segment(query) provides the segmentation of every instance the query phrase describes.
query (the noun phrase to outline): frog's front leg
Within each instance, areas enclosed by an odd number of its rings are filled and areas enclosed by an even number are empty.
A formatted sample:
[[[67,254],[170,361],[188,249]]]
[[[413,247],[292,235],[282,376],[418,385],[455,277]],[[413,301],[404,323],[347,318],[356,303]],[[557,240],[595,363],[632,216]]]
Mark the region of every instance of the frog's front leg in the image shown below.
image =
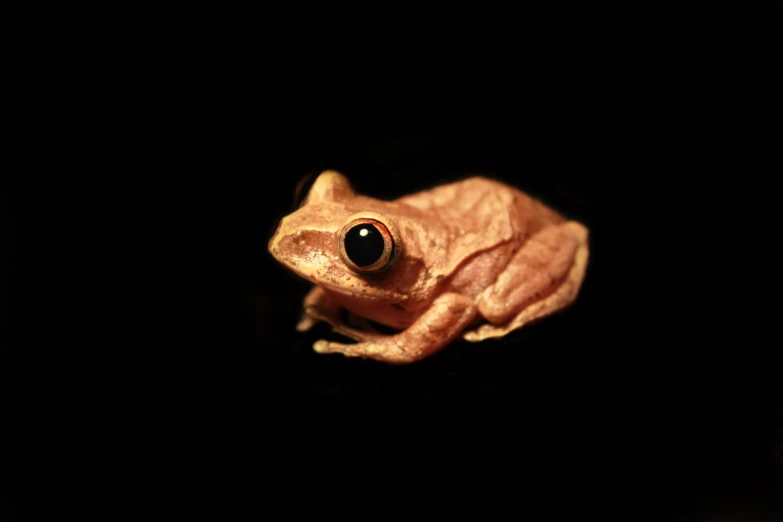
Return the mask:
[[[358,341],[366,341],[375,339],[383,336],[372,327],[366,320],[361,322],[363,329],[354,328],[344,323],[340,318],[341,306],[320,287],[316,285],[304,299],[302,315],[296,327],[297,331],[307,331],[320,321],[328,323],[334,332]]]
[[[496,282],[481,295],[478,306],[480,314],[490,322],[464,334],[466,340],[473,342],[504,335],[531,322],[552,314],[569,306],[576,298],[584,278],[588,259],[588,230],[582,225],[571,220],[545,229],[528,240],[516,254]]]
[[[302,332],[309,330],[320,321],[331,322],[326,319],[337,318],[340,307],[338,303],[331,298],[318,286],[314,286],[304,299],[303,306],[303,310],[299,321],[296,326],[296,330]]]
[[[346,356],[357,356],[394,364],[405,364],[420,360],[443,348],[460,334],[464,328],[470,324],[477,312],[476,306],[470,298],[454,293],[447,293],[436,298],[428,309],[411,325],[406,330],[393,335],[379,336],[375,339],[354,344],[343,344],[320,340],[315,343],[314,350],[319,353],[341,353]]]

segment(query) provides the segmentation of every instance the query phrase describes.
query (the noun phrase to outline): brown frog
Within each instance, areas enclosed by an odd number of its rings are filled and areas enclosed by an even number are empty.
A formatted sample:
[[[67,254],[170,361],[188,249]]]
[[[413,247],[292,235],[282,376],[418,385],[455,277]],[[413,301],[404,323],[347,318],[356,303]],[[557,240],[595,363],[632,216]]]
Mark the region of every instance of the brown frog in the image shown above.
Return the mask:
[[[567,219],[539,201],[514,188],[488,178],[473,177],[389,201],[380,200],[356,194],[345,176],[335,171],[324,171],[317,177],[299,209],[282,219],[268,246],[272,255],[288,268],[316,285],[304,299],[304,313],[296,328],[305,332],[320,320],[329,323],[334,331],[359,342],[348,344],[319,340],[313,345],[317,353],[341,353],[396,364],[413,363],[438,351],[460,336],[472,342],[498,337],[566,308],[576,299],[585,275],[588,258],[588,230],[582,224]],[[383,333],[374,324],[389,326],[395,333]],[[342,320],[342,309],[348,310],[351,320]]]

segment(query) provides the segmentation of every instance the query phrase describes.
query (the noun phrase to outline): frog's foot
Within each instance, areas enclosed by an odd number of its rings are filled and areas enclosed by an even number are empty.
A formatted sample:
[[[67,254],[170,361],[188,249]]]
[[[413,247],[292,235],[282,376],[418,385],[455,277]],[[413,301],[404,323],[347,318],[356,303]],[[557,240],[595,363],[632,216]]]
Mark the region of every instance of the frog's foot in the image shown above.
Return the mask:
[[[574,302],[578,293],[585,274],[588,258],[588,245],[584,243],[577,248],[572,266],[562,284],[553,292],[544,298],[525,307],[519,313],[506,323],[497,325],[487,323],[463,334],[463,338],[470,342],[477,342],[491,338],[502,337],[512,331],[560,311],[564,310]]]
[[[472,321],[476,314],[476,307],[472,300],[459,294],[447,293],[438,297],[427,310],[407,329],[397,334],[391,335],[373,334],[371,339],[353,344],[345,344],[318,340],[313,347],[317,353],[341,353],[346,356],[368,358],[392,364],[407,364],[423,359],[447,345]]]
[[[320,354],[336,353],[340,353],[347,357],[355,357],[370,358],[391,363],[400,363],[409,362],[410,358],[403,348],[391,339],[392,336],[386,336],[386,339],[377,339],[374,341],[365,341],[354,344],[346,344],[321,340],[317,341],[313,346],[314,351]]]

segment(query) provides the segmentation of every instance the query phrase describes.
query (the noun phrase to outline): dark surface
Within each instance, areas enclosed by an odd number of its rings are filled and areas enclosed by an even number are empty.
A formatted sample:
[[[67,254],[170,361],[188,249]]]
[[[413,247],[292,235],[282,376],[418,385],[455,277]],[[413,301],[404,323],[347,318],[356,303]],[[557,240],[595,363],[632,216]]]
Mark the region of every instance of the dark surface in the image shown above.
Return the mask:
[[[3,505],[2,520],[149,519],[184,510],[239,509],[261,515],[281,507],[341,515],[369,501],[376,510],[414,499],[435,501],[439,509],[506,506],[522,516],[565,508],[628,520],[774,519],[780,508],[782,431],[780,332],[779,197],[772,186],[781,171],[781,10],[724,10],[648,21],[671,47],[635,46],[627,34],[595,49],[576,36],[558,52],[543,39],[530,48],[518,36],[531,28],[485,26],[472,17],[465,27],[439,23],[411,32],[373,27],[296,23],[284,31],[275,13],[139,13],[86,6],[21,9],[12,21],[7,103],[10,178],[2,187],[10,212],[10,342],[3,342]],[[308,172],[326,167],[342,170],[361,193],[388,199],[481,171],[512,183],[590,227],[592,260],[579,302],[569,311],[495,342],[456,344],[420,364],[400,368],[311,352],[312,341],[331,334],[324,327],[303,335],[293,330],[307,285],[275,263],[265,246],[280,217],[294,208],[296,183]],[[423,45],[437,29],[449,33]]]

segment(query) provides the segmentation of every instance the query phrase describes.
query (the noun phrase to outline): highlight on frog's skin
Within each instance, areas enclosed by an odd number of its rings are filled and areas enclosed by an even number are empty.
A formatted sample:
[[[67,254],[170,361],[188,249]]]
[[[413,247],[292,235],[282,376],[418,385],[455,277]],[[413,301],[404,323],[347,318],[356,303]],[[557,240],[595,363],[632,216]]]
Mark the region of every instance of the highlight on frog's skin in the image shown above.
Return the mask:
[[[375,213],[367,213],[351,216],[338,235],[338,248],[342,260],[350,269],[359,273],[370,274],[384,271],[391,267],[398,257],[401,245],[399,234],[394,226],[390,221]]]

